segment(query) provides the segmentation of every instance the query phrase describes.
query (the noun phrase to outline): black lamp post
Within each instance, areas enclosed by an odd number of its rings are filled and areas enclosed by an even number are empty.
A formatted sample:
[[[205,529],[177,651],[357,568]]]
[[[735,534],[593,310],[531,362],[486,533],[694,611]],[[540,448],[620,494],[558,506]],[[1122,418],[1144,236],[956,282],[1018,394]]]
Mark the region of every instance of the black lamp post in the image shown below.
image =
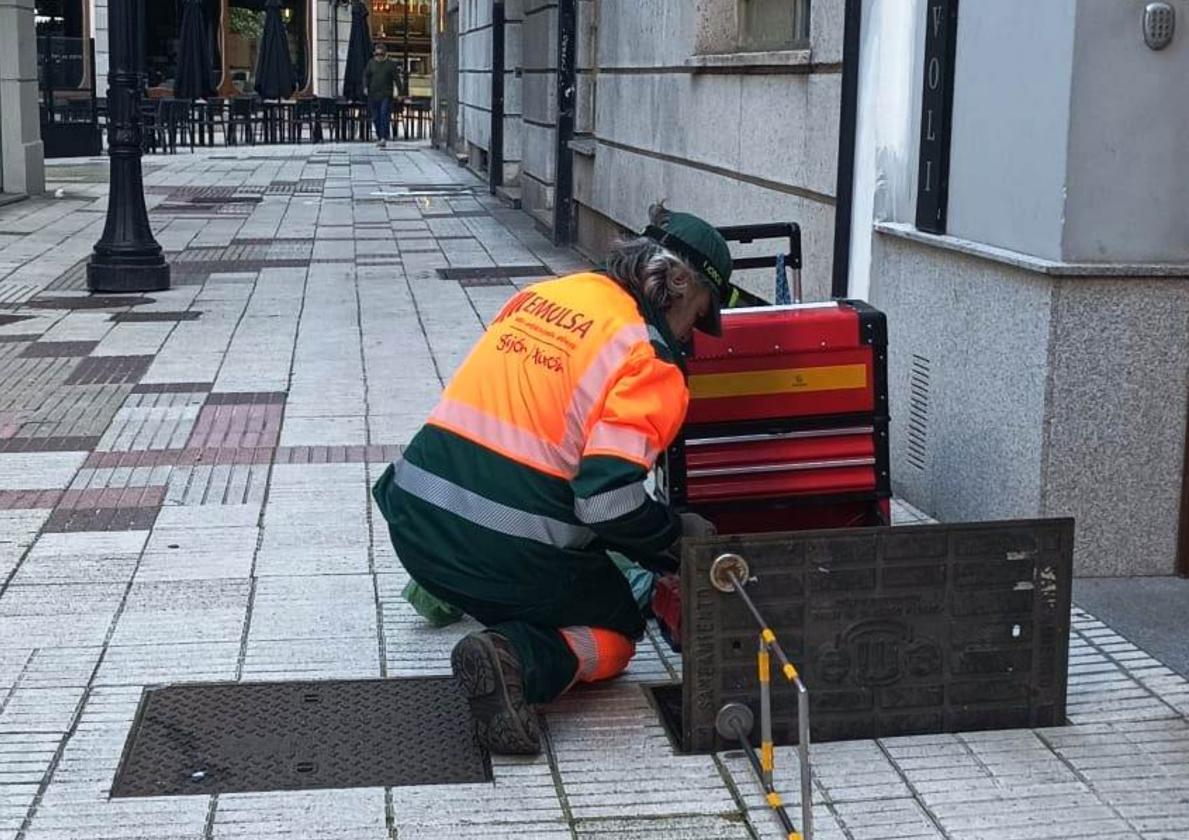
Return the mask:
[[[143,0],[110,0],[108,8],[110,55],[108,102],[109,124],[110,187],[105,230],[95,246],[87,267],[88,288],[93,292],[141,292],[166,290],[170,285],[170,267],[165,261],[161,246],[155,241],[149,224],[144,197],[141,162],[141,129]]]

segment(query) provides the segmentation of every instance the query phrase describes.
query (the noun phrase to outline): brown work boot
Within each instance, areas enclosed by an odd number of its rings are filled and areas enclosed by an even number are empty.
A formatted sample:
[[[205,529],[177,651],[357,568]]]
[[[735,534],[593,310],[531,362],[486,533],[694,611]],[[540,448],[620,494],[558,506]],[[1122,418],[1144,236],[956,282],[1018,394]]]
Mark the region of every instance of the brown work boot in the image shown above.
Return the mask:
[[[522,669],[518,658],[507,639],[491,630],[469,633],[454,647],[451,658],[453,672],[468,700],[476,726],[479,741],[493,753],[511,755],[536,755],[540,753],[540,730],[536,715],[525,701],[522,686]]]

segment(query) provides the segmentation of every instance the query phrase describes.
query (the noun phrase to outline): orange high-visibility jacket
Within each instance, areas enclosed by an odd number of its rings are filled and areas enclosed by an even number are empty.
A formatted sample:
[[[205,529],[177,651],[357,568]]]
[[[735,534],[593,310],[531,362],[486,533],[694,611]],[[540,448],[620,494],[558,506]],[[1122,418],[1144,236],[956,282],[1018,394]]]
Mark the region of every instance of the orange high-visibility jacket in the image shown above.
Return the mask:
[[[645,564],[667,569],[672,564],[661,554],[680,537],[680,521],[670,509],[649,497],[643,484],[659,456],[677,436],[688,406],[688,394],[675,343],[665,322],[605,275],[582,273],[534,285],[513,296],[455,374],[424,427],[376,488],[376,497],[389,522],[400,531],[404,542],[430,557],[456,563],[505,563],[525,554],[589,553],[614,548]],[[476,545],[482,545],[482,560],[474,560]]]

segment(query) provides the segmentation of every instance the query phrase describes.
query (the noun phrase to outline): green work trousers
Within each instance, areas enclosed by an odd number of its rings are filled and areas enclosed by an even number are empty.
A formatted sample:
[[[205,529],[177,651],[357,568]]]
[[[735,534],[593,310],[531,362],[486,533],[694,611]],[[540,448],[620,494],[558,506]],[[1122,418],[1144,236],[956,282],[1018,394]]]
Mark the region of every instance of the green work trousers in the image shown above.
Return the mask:
[[[507,579],[502,575],[498,564],[483,560],[478,546],[475,564],[463,574],[422,555],[403,540],[397,528],[389,527],[390,537],[401,562],[413,579],[431,594],[471,616],[510,641],[521,660],[525,698],[530,703],[550,702],[567,689],[577,673],[578,661],[557,628],[581,626],[606,628],[634,640],[641,638],[646,623],[625,575],[606,555],[577,559],[569,557],[549,565],[542,563],[539,570],[516,569],[516,580],[532,579],[532,583],[520,586],[516,598],[508,597]],[[504,593],[498,601],[490,596],[491,587]]]

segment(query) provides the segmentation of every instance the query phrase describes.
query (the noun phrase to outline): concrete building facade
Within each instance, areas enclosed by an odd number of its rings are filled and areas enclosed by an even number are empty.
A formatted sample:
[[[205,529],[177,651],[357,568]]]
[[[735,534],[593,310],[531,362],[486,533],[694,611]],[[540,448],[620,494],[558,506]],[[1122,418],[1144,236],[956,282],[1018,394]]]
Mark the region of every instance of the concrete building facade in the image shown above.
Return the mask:
[[[1171,44],[1157,51],[1144,43],[1145,0],[962,0],[956,26],[946,226],[941,234],[916,229],[918,199],[927,24],[950,0],[554,0],[458,0],[459,107],[453,146],[473,168],[485,172],[492,149],[492,10],[503,6],[504,164],[493,180],[557,239],[597,255],[614,235],[642,224],[648,204],[660,198],[721,225],[793,220],[803,227],[806,300],[829,298],[833,274],[889,314],[895,492],[944,520],[1074,515],[1078,523],[1077,568],[1081,574],[1169,574],[1189,561],[1185,482],[1189,349],[1189,190],[1180,148],[1189,132],[1189,107],[1178,92],[1189,72],[1189,0],[1171,0],[1179,24]],[[568,80],[560,38],[568,6],[577,15],[574,124],[569,136],[558,103]],[[854,181],[839,189],[840,153],[849,162],[844,82],[850,72],[857,87]],[[848,214],[840,247],[847,265],[835,265],[836,211],[844,192]],[[860,21],[855,58],[843,56],[847,21]],[[769,277],[746,280],[764,292]]]
[[[38,107],[37,55],[33,0],[0,0],[0,113],[4,113],[0,125],[0,192],[5,194],[30,195],[44,192],[44,153],[40,133],[40,119]]]

